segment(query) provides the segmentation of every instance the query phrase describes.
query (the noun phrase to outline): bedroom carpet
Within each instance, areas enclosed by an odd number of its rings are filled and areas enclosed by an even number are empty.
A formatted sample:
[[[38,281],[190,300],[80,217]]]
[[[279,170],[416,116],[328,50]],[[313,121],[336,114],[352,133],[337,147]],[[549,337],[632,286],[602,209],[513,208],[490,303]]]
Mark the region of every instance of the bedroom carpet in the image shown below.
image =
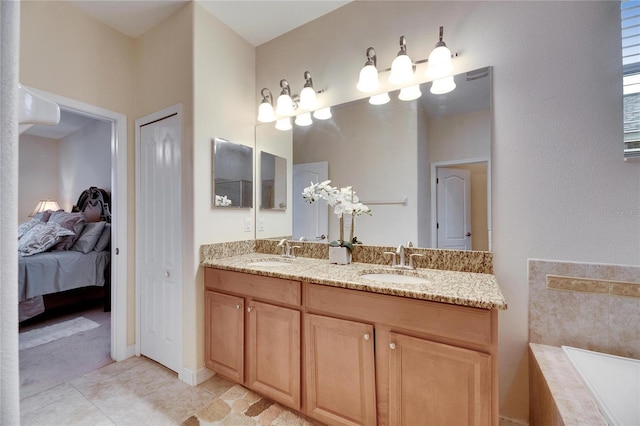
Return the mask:
[[[45,327],[53,327],[46,330],[56,330],[56,324],[72,320],[76,324],[81,323],[92,325],[84,321],[77,321],[80,316],[99,326],[26,349],[19,350],[20,374],[20,396],[21,400],[79,377],[113,362],[110,356],[110,312],[104,312],[100,306],[89,310],[68,314],[36,323],[31,323],[20,330],[21,334],[30,333],[41,333]]]
[[[71,336],[100,326],[100,324],[81,316],[70,320],[64,321],[56,324],[22,332],[19,335],[19,350],[23,350],[28,349],[57,340]]]

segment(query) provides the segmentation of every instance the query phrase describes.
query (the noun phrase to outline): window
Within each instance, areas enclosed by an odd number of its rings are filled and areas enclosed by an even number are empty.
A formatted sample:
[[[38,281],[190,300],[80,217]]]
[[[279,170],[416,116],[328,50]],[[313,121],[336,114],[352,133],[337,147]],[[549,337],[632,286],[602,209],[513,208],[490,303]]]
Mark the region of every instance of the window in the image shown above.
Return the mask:
[[[640,157],[640,0],[621,1],[621,25],[622,47],[623,77],[623,105],[624,127],[624,157]]]

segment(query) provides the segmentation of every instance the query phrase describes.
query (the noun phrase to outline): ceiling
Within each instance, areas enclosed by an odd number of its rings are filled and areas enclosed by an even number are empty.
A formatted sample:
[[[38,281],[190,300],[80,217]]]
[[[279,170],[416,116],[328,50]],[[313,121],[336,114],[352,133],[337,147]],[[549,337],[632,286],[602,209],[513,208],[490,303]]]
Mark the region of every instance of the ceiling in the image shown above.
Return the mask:
[[[289,0],[285,1],[221,0],[195,0],[198,3],[254,46],[258,46],[338,8],[348,3],[350,0]],[[164,20],[186,4],[189,0],[65,0],[70,4],[108,26],[132,38],[137,38],[145,32]]]

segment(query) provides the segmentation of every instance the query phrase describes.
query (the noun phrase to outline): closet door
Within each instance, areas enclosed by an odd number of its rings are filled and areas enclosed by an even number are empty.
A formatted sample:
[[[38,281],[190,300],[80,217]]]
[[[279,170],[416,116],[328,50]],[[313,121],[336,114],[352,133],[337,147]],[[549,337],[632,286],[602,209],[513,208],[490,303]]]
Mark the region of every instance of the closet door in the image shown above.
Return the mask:
[[[151,116],[139,121],[139,152],[138,173],[139,181],[137,195],[137,259],[139,300],[139,333],[140,353],[177,372],[182,370],[182,295],[181,164],[181,127],[178,113],[166,116],[156,117]]]

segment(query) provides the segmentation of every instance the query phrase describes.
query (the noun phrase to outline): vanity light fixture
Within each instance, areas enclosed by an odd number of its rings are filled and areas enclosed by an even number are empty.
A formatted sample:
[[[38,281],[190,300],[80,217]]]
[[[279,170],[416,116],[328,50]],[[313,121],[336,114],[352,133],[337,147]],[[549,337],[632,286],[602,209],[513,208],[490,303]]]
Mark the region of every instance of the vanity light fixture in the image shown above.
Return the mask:
[[[295,124],[299,126],[307,126],[312,124],[311,114],[309,112],[305,112],[296,116],[295,120]]]
[[[403,101],[411,101],[420,98],[422,94],[419,85],[412,85],[414,86],[403,87],[400,91],[398,98]]]
[[[437,80],[442,78],[451,76],[453,71],[451,52],[444,42],[443,39],[443,26],[440,26],[439,31],[439,40],[436,44],[434,49],[429,55],[426,73],[427,78],[434,80]]]
[[[273,97],[271,92],[268,88],[264,88],[260,91],[263,98],[258,111],[258,121],[267,123],[275,120],[275,117],[273,107]]]
[[[317,97],[315,89],[313,87],[313,83],[310,71],[305,71],[304,76],[305,80],[305,84],[303,88],[300,93],[300,106],[301,108],[309,111],[314,110],[317,106]]]
[[[440,79],[434,80],[430,89],[431,94],[445,94],[453,91],[456,87],[453,76],[448,76],[450,77],[445,77]]]
[[[330,107],[326,107],[315,111],[314,110],[313,117],[320,120],[324,120],[328,119],[332,117],[332,115]]]
[[[357,85],[357,89],[362,92],[367,93],[375,91],[379,86],[378,71],[376,67],[377,65],[377,58],[375,49],[373,47],[369,47],[366,51],[367,60],[360,72]]]
[[[402,85],[410,82],[414,78],[413,62],[407,53],[406,42],[406,38],[404,35],[400,37],[400,50],[392,63],[391,70],[389,77],[389,82],[396,85]]]
[[[290,116],[295,113],[293,100],[291,94],[289,83],[284,78],[280,82],[281,92],[277,100],[276,113],[281,116]]]
[[[373,105],[382,105],[387,103],[391,100],[390,99],[388,92],[385,92],[380,94],[374,95],[369,98],[369,103]]]
[[[289,117],[284,117],[286,118],[281,118],[276,121],[275,129],[283,131],[290,130],[292,129],[291,120]]]

